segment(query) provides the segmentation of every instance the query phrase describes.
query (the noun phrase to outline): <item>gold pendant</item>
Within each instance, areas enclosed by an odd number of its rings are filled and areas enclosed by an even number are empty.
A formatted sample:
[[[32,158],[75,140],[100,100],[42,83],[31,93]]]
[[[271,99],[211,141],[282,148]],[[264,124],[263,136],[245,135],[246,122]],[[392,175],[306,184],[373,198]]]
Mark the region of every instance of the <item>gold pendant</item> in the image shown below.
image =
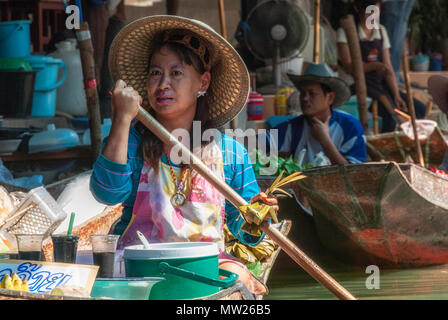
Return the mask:
[[[171,197],[171,204],[175,207],[180,207],[184,205],[186,200],[186,197],[182,192],[178,191]]]

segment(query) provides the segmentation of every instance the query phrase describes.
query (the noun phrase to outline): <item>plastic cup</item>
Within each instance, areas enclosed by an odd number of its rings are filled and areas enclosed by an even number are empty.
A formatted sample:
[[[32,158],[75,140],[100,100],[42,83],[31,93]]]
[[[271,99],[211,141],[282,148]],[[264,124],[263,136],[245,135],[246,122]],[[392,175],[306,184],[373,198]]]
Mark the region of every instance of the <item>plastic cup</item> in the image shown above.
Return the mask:
[[[118,235],[91,235],[90,239],[92,246],[93,257],[94,265],[98,265],[99,267],[97,278],[113,278],[114,268],[115,254],[119,237]]]
[[[44,235],[40,234],[18,234],[16,235],[18,250],[18,259],[23,260],[44,261],[44,255],[42,249],[42,243]]]
[[[77,251],[78,242],[79,238],[79,235],[52,235],[53,247],[53,254],[55,262],[70,263],[76,263]]]

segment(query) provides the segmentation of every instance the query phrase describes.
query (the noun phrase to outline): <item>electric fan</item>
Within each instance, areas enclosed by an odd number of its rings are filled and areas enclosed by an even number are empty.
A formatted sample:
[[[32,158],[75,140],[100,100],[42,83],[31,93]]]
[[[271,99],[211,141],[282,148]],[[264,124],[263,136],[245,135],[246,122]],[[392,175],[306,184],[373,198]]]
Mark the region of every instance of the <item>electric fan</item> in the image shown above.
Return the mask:
[[[259,88],[259,92],[267,94],[274,94],[282,87],[281,72],[279,64],[286,62],[298,55],[307,43],[310,31],[309,20],[303,11],[296,5],[286,0],[267,0],[261,2],[252,9],[249,13],[246,20],[247,29],[244,34],[246,44],[251,53],[257,58],[263,61],[268,65],[272,65],[273,79],[274,83]]]

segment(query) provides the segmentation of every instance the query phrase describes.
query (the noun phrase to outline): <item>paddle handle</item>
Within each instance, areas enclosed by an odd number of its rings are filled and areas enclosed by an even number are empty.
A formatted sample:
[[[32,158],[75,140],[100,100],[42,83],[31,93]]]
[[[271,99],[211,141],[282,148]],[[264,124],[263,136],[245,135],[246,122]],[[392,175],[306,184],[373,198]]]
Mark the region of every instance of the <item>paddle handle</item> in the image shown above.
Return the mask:
[[[320,0],[314,0],[314,28],[314,43],[313,58],[313,62],[316,64],[320,63],[319,62],[320,40],[320,6]]]
[[[238,208],[249,203],[234,190],[222,180],[216,177],[214,173],[186,147],[173,136],[145,110],[140,106],[137,118],[140,121],[160,139],[170,147],[176,146],[181,151],[183,155],[188,155],[190,162],[190,166],[195,170],[211,184],[229,201]],[[354,300],[355,298],[344,288],[314,262],[309,257],[282,234],[265,221],[261,226],[261,230],[263,231],[275,242],[297,263],[316,280],[322,284],[340,299],[347,299]]]
[[[267,222],[263,222],[261,225],[261,230],[280,246],[280,248],[284,251],[311,276],[325,287],[338,298],[342,300],[356,300],[356,298],[333,278],[321,268],[301,250],[278,230],[273,227],[272,225]]]
[[[227,40],[226,23],[225,13],[224,4],[224,0],[218,0],[219,14],[221,30],[221,34],[225,40],[226,38]]]
[[[173,136],[153,117],[143,108],[139,106],[139,111],[137,117],[137,119],[141,122],[169,147],[175,147],[179,148],[181,153],[188,156],[190,166],[195,170],[209,182],[227,199],[237,208],[244,205],[247,205],[247,201],[243,198],[235,191],[227,185],[224,181],[220,179],[197,157],[185,146]]]

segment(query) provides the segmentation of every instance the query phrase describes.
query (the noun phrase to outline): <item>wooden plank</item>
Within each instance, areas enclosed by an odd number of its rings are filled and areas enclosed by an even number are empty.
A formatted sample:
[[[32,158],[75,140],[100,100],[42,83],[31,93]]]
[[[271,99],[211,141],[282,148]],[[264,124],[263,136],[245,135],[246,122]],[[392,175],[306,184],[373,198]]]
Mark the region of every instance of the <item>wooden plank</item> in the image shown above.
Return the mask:
[[[30,154],[23,152],[16,152],[10,155],[2,156],[2,161],[6,163],[9,162],[25,161],[48,160],[72,159],[91,158],[92,154],[91,148],[83,146],[81,147],[75,147],[64,151],[50,152],[42,152]]]
[[[410,71],[409,74],[410,80],[411,78],[411,83],[415,83],[424,88],[428,88],[428,80],[431,76],[435,75],[439,75],[448,76],[448,71],[440,71],[442,72],[436,71],[420,72]]]
[[[28,128],[32,127],[45,129],[48,124],[55,124],[56,128],[72,128],[70,120],[64,117],[37,117],[35,118],[4,118],[2,124],[2,128]]]

